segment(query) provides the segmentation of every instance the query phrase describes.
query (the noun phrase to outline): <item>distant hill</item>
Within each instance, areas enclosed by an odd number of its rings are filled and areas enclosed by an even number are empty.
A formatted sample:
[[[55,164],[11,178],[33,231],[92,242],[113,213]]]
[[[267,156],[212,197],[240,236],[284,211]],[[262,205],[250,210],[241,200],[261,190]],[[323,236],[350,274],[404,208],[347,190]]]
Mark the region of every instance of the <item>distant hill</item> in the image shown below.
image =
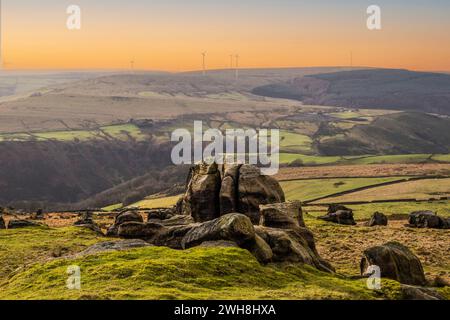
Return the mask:
[[[357,125],[343,134],[324,139],[317,145],[318,150],[321,154],[328,155],[349,155],[382,154],[443,153],[450,153],[450,119],[421,113],[409,112],[402,112],[378,117],[375,121],[367,125]]]
[[[431,73],[392,69],[372,69],[370,70],[360,70],[346,71],[323,74],[308,75],[304,77],[300,77],[287,81],[274,84],[270,84],[254,88],[252,92],[259,95],[272,97],[296,99],[308,104],[358,108],[387,109],[409,111],[416,111],[450,115],[450,74]]]

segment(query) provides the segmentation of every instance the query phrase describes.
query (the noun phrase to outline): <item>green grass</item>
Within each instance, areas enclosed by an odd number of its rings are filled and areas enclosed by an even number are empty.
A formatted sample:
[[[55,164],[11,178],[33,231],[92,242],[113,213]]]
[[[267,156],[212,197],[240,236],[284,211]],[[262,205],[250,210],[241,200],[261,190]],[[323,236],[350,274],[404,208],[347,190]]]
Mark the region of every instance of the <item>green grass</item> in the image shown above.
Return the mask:
[[[117,204],[115,204],[102,208],[103,211],[113,211],[119,209],[123,207],[123,204],[121,203]]]
[[[358,299],[399,298],[399,284],[392,281],[383,280],[383,289],[379,291],[367,290],[364,280],[347,280],[334,275],[324,273],[310,267],[301,265],[269,266],[261,266],[248,251],[236,248],[196,248],[184,251],[178,251],[161,247],[148,247],[133,250],[98,254],[76,259],[58,259],[45,263],[39,263],[13,276],[0,290],[0,299],[178,299]],[[70,290],[66,289],[67,269],[71,264],[81,267],[81,290]],[[27,242],[26,247],[33,246]]]
[[[150,209],[159,208],[166,208],[171,207],[175,205],[179,199],[181,195],[177,195],[177,196],[164,197],[156,198],[148,198],[131,205],[130,206],[130,207],[134,207]]]
[[[35,228],[4,230],[0,230],[0,284],[18,268],[22,268],[30,264],[57,256],[63,253],[69,253],[78,252],[95,243],[101,240],[96,234],[89,230],[75,227],[52,229],[54,228],[39,227]]]
[[[285,193],[287,200],[295,200],[306,201],[333,194],[357,188],[374,185],[386,182],[401,180],[401,177],[393,177],[391,178],[356,178],[322,179],[299,180],[291,181],[284,181],[280,183]]]
[[[108,135],[119,140],[125,140],[130,136],[137,140],[145,140],[146,135],[142,133],[137,126],[130,124],[123,124],[117,125],[106,126],[91,130],[80,130],[60,131],[40,132],[28,134],[29,133],[4,134],[0,134],[0,141],[26,141],[34,139],[40,141],[50,140],[65,141],[72,141],[76,140],[84,141],[98,139],[105,139]]]
[[[299,160],[303,162],[303,165],[326,165],[345,164],[349,165],[380,164],[385,164],[392,163],[390,164],[405,163],[422,163],[435,161],[446,162],[450,162],[450,155],[441,155],[421,154],[397,155],[371,156],[372,155],[362,156],[312,156],[296,153],[282,153],[280,155],[280,163],[284,164],[288,164],[294,161]]]
[[[280,131],[280,150],[283,152],[299,152],[297,153],[307,152],[311,151],[312,139],[308,136],[290,132],[286,131]]]

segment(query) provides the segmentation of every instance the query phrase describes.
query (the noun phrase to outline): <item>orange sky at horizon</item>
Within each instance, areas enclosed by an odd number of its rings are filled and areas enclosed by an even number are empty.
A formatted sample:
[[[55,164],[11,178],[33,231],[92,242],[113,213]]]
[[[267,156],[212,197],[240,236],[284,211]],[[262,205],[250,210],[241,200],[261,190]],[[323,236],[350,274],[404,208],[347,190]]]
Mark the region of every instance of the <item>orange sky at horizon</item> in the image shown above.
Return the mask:
[[[21,14],[11,9],[12,13],[3,15],[3,57],[5,70],[97,69],[129,69],[131,60],[135,60],[135,69],[146,70],[185,71],[201,69],[201,51],[207,51],[207,69],[230,68],[230,54],[240,53],[239,65],[243,68],[349,66],[352,51],[354,66],[394,68],[428,71],[450,71],[450,42],[447,34],[450,23],[438,20],[430,21],[426,24],[414,24],[407,19],[390,19],[389,13],[385,14],[386,18],[381,31],[369,31],[365,26],[365,16],[361,14],[352,19],[345,15],[326,12],[317,19],[317,15],[305,15],[300,18],[281,11],[271,15],[266,11],[257,12],[247,17],[245,12],[235,16],[232,24],[218,12],[205,16],[195,12],[162,11],[158,14],[134,13],[113,11],[105,15],[99,15],[98,7],[82,14],[82,30],[70,31],[65,26],[67,16],[64,11],[64,5],[51,10]]]

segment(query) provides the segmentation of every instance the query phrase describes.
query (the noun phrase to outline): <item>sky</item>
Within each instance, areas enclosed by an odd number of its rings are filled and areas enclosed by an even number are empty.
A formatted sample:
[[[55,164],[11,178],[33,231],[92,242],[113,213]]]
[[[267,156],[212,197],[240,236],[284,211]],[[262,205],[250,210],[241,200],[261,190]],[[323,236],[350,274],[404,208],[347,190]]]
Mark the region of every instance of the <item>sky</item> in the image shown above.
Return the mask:
[[[135,69],[176,71],[197,70],[202,68],[201,52],[207,51],[206,64],[208,69],[230,68],[230,54],[240,54],[239,65],[244,68],[274,67],[347,66],[353,61],[353,66],[365,66],[434,71],[450,71],[450,1],[446,0],[324,0],[146,0],[2,0],[2,50],[5,69],[129,69],[133,60]],[[380,5],[382,30],[369,31],[366,24],[368,5]],[[66,26],[68,16],[66,12],[68,5],[78,5],[81,9],[81,30],[68,30]]]

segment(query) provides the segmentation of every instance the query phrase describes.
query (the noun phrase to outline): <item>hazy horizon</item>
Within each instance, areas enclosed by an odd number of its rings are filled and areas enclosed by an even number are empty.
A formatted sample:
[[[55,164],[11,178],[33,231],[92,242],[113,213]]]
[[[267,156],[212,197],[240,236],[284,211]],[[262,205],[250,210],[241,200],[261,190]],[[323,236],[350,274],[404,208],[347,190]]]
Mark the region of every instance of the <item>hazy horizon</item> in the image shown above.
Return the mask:
[[[179,0],[156,0],[151,2],[140,0],[131,0],[127,2],[99,0],[95,2],[81,0],[74,2],[53,0],[43,0],[38,3],[30,0],[14,1],[3,0],[3,52],[5,70],[128,70],[133,59],[135,70],[146,70],[179,72],[201,70],[201,52],[208,51],[206,65],[208,69],[226,69],[231,67],[230,55],[239,53],[240,57],[239,63],[242,68],[285,68],[333,66],[349,66],[353,53],[353,66],[359,66],[444,72],[450,69],[450,43],[447,35],[450,25],[447,15],[450,11],[450,2],[441,0],[423,1],[419,0],[377,1],[382,10],[382,31],[369,31],[366,26],[366,8],[373,3],[368,1],[345,0],[339,2],[328,0],[313,3],[309,1],[275,0],[220,1],[192,0],[188,2]],[[66,28],[67,8],[71,3],[81,6],[81,30],[71,31]]]

